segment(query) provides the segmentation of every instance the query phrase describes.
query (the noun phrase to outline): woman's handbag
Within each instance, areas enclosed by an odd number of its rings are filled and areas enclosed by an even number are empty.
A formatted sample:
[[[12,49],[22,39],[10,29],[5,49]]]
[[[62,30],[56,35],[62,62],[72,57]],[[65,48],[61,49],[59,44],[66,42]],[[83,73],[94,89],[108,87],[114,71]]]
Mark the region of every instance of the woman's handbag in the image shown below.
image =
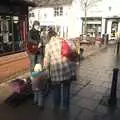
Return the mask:
[[[27,51],[32,54],[36,54],[37,53],[39,49],[38,50],[38,45],[34,44],[30,42],[27,42]]]

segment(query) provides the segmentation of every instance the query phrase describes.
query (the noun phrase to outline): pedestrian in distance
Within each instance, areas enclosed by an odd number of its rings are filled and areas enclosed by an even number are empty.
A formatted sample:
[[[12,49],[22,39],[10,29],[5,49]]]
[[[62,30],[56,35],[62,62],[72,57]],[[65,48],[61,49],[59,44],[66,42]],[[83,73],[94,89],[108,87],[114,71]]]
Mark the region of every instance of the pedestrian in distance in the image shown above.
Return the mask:
[[[76,52],[78,56],[77,58],[79,59],[77,59],[80,64],[80,41],[77,37],[75,40]]]

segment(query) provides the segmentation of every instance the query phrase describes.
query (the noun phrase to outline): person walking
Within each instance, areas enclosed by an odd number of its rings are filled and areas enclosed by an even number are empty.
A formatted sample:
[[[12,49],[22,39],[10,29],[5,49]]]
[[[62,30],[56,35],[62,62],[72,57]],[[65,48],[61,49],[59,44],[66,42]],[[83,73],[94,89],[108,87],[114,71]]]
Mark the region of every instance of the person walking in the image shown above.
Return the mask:
[[[62,45],[62,39],[58,37],[56,32],[52,30],[51,29],[48,33],[49,42],[48,43],[45,47],[44,65],[45,70],[46,69],[49,69],[51,79],[52,83],[53,91],[54,110],[57,111],[61,104],[61,91],[63,91],[63,108],[66,112],[67,111],[69,110],[70,100],[70,90],[72,78],[73,71],[72,68],[73,63],[72,65],[71,59],[70,61],[67,57],[62,57],[61,53]],[[75,48],[74,44],[70,44],[71,48]]]
[[[38,81],[40,81],[38,75],[39,77],[40,72],[36,71],[35,69],[36,65],[39,66],[37,65],[41,65],[40,71],[42,71],[43,55],[43,42],[40,35],[41,31],[40,30],[40,25],[39,21],[34,21],[32,28],[29,32],[29,37],[27,45],[27,50],[28,56],[30,60],[30,78],[32,85],[32,90],[34,94],[34,104],[37,104],[38,107],[43,109],[44,107],[44,96],[43,87],[41,87],[41,83],[42,85],[44,84]]]

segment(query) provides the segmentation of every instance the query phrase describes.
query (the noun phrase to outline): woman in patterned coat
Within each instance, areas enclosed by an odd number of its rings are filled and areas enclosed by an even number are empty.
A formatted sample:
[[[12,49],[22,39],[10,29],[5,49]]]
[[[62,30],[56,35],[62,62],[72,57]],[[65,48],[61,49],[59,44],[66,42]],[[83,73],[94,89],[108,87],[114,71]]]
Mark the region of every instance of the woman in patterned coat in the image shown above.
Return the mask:
[[[72,62],[65,57],[61,57],[61,47],[62,39],[57,36],[57,33],[52,30],[50,32],[49,30],[48,36],[50,40],[46,46],[45,49],[44,66],[45,68],[49,68],[50,72],[50,75],[53,87],[53,94],[54,108],[56,111],[56,108],[59,108],[61,103],[61,89],[63,92],[63,106],[64,110],[69,110],[70,98],[70,91],[71,83],[71,79],[74,73],[74,70],[71,68],[75,68],[73,66],[73,60]],[[75,50],[75,46],[74,44],[70,44],[71,48]]]

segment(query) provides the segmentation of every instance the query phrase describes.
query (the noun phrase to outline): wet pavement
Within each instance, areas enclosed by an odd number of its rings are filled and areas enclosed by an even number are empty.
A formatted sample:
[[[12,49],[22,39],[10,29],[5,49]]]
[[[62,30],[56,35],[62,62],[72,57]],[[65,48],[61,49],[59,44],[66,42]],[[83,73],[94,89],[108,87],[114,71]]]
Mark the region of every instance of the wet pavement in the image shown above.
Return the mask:
[[[3,103],[4,98],[9,94],[9,91],[8,86],[3,87],[0,92],[0,98],[1,102],[0,107],[0,119],[3,120],[27,120],[25,119],[32,120],[119,120],[120,118],[120,89],[120,75],[119,73],[118,86],[118,93],[117,91],[118,100],[116,108],[111,108],[101,102],[105,97],[109,96],[112,78],[112,71],[115,66],[120,67],[118,57],[116,61],[116,58],[116,57],[114,53],[114,47],[111,46],[107,49],[105,49],[95,55],[91,56],[88,58],[82,61],[81,62],[77,69],[79,70],[77,72],[78,76],[78,80],[73,82],[71,92],[71,103],[70,110],[67,114],[63,114],[63,112],[61,108],[58,112],[53,112],[52,107],[53,109],[52,96],[50,93],[46,102],[45,109],[44,111],[39,110],[37,107],[32,104],[32,100],[25,102],[18,107],[14,108],[11,107],[4,104]],[[118,61],[118,64],[115,62]]]

